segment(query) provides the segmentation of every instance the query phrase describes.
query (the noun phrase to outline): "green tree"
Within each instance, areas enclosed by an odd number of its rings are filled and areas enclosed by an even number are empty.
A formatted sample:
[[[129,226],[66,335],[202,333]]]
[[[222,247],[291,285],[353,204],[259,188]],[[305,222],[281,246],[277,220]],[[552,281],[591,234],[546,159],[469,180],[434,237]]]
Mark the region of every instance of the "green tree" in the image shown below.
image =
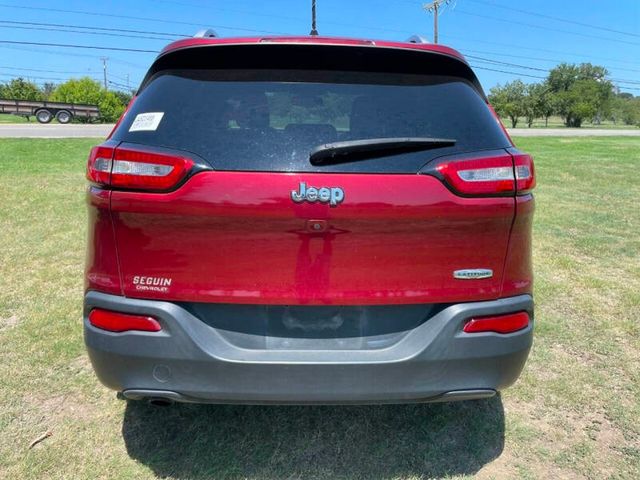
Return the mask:
[[[125,110],[126,106],[118,96],[113,92],[108,91],[104,92],[98,104],[103,120],[109,122],[113,122],[117,121]]]
[[[72,79],[57,86],[51,95],[50,100],[53,101],[69,103],[80,103],[96,105],[100,108],[101,117],[104,121],[111,122],[116,121],[120,116],[126,106],[115,93],[105,90],[99,82],[87,77],[77,79]]]
[[[103,90],[100,83],[88,77],[77,79],[71,79],[57,86],[51,96],[52,101],[71,103],[79,103],[98,104]]]
[[[27,100],[43,100],[43,94],[36,84],[22,78],[15,78],[4,84],[0,90],[0,97],[8,99]]]
[[[528,127],[531,128],[533,123],[536,118],[543,117],[545,118],[545,126],[547,125],[548,117],[553,113],[550,100],[550,93],[549,86],[545,83],[534,83],[526,85],[525,92],[526,93],[524,101],[525,118]]]
[[[593,80],[578,80],[568,90],[559,92],[555,94],[555,106],[557,113],[564,118],[566,127],[580,127],[582,123],[585,119],[591,119],[599,117],[605,108],[608,108],[608,104],[611,91],[609,86],[601,84]]]
[[[526,86],[520,79],[507,83],[504,86],[498,85],[490,90],[489,99],[495,110],[500,116],[509,118],[511,122],[512,127],[515,128],[520,118],[526,114]]]
[[[545,121],[545,127],[549,126],[548,125],[548,119],[555,113],[553,101],[553,94],[549,85],[546,81],[541,84],[544,88],[541,88],[536,92],[539,97],[539,102],[538,106],[539,110],[539,114]]]
[[[640,125],[640,97],[634,97],[632,94],[624,92],[620,92],[615,94],[611,101],[611,109],[610,118],[614,123],[621,122],[627,125]]]
[[[626,125],[636,125],[640,126],[640,97],[634,97],[630,95],[624,95],[620,94],[615,97],[613,111],[615,116],[615,120],[620,120]]]
[[[567,127],[580,127],[585,119],[594,119],[598,121],[603,116],[607,114],[611,106],[611,100],[613,93],[613,86],[606,78],[608,73],[605,68],[588,63],[577,65],[562,63],[550,71],[547,81],[549,88],[553,95],[553,103],[555,110],[564,120]]]

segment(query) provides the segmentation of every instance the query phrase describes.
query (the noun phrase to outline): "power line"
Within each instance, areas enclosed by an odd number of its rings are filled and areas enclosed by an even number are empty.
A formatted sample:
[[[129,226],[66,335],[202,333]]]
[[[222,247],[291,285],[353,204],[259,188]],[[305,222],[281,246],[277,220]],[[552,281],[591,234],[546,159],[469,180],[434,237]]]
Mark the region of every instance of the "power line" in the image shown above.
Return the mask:
[[[539,76],[535,75],[524,74],[522,73],[503,70],[486,67],[475,65],[471,65],[474,69],[478,69],[507,74],[519,77],[526,77],[540,79],[544,80],[546,77]],[[624,86],[623,88],[626,90],[640,90],[640,87],[632,87]]]
[[[197,23],[149,17],[142,17],[98,12],[51,8],[47,7],[38,7],[19,5],[15,5],[0,3],[0,7],[31,10],[61,13],[68,13],[92,16],[116,18],[162,23],[176,25],[184,25],[202,27],[202,23]],[[207,25],[212,28],[242,31],[257,33],[278,34],[284,34],[281,32],[276,32],[272,31],[251,29],[239,27],[220,25]]]
[[[467,0],[472,2],[506,10],[509,10],[524,14],[571,24],[583,27],[590,28],[633,37],[640,37],[640,34],[615,29],[598,25],[568,19],[526,10],[516,8],[483,0]],[[506,19],[500,19],[496,17],[485,16],[485,18],[513,23],[539,28],[547,28],[537,25],[527,24],[523,22],[516,22]],[[604,37],[590,36],[593,38],[612,41],[619,41],[625,43],[629,43],[633,45],[638,45],[638,43],[627,42],[620,40]],[[403,3],[415,5],[421,4],[420,0],[403,0]],[[563,33],[570,33],[585,36],[589,35],[576,32],[567,32],[563,30],[548,28],[550,30],[557,31]],[[458,9],[457,11],[464,14],[479,16],[481,15],[463,11]]]
[[[68,44],[47,43],[37,42],[26,42],[18,41],[0,40],[0,43],[9,44],[42,46],[49,47],[80,48],[86,49],[109,50],[142,53],[158,53],[157,51],[151,50],[136,49],[116,47],[109,47],[90,45]],[[530,66],[522,65],[471,55],[467,55],[467,57],[481,61],[500,64],[513,67],[539,71],[548,72],[548,70]],[[637,83],[637,81],[625,79],[618,79],[615,81],[630,83]]]
[[[127,29],[100,27],[90,27],[78,25],[52,23],[30,22],[6,20],[0,20],[0,23],[23,25],[59,27],[81,29],[93,31],[98,30],[102,31],[126,33],[133,33],[151,35],[162,35],[170,37],[190,37],[190,34],[166,32]]]
[[[475,69],[483,70],[512,75],[513,76],[540,79],[544,80],[547,77],[516,72],[476,65],[470,65]],[[25,76],[24,79],[31,81],[35,79],[49,81],[67,81],[72,78],[49,77],[37,76]],[[124,88],[131,89],[122,83],[121,83],[108,80],[108,83]],[[14,74],[0,73],[1,77],[20,78]],[[636,87],[624,86],[623,88],[627,90],[640,90],[640,87]],[[41,84],[43,82],[33,82]]]
[[[545,14],[530,11],[490,2],[483,0],[467,0],[472,2],[490,6],[496,8],[513,11],[524,14],[557,21],[589,28],[635,37],[640,37],[640,34],[618,30],[610,28],[587,23],[557,17]]]
[[[83,15],[104,16],[132,19],[147,21],[195,26],[201,26],[203,23],[198,23],[182,22],[174,20],[168,20],[156,18],[140,17],[64,9],[56,9],[43,7],[21,6],[0,3],[0,7],[60,12],[67,13],[74,13]],[[169,34],[162,32],[120,29],[111,29],[96,27],[82,27],[87,29],[111,31],[118,31],[134,33],[142,33],[156,35],[171,35],[187,37],[191,35],[174,33]],[[304,19],[294,17],[237,10],[215,8],[218,10],[268,17],[300,21]],[[386,28],[382,28],[371,26],[360,26],[347,23],[331,22],[327,21],[328,24],[342,25],[365,29],[409,34],[411,32]],[[521,46],[508,45],[509,48],[517,47],[525,49],[592,58],[598,58],[593,56],[574,53],[562,52],[541,49]],[[242,28],[229,26],[213,25],[216,28],[240,30],[262,33],[271,33],[280,34],[283,32],[275,32]],[[209,6],[193,4],[192,3],[162,0],[167,3],[190,6],[201,8],[210,8]],[[489,42],[473,39],[477,42],[506,46],[493,42]],[[623,63],[639,64],[636,62],[631,62],[623,60],[614,60]],[[464,14],[479,15],[468,12],[463,12],[458,9],[457,11]],[[510,21],[486,16],[484,17],[502,21]],[[420,4],[418,2],[405,2],[414,5]],[[538,28],[546,28],[538,25],[529,25]],[[76,28],[81,28],[78,26],[73,26],[69,25],[69,27]],[[561,30],[560,33],[571,33]],[[473,0],[479,2],[482,0]],[[52,26],[57,24],[48,24]]]
[[[47,76],[30,76],[32,75],[24,76],[17,76],[14,74],[4,73],[0,73],[0,76],[4,77],[8,77],[11,79],[23,78],[23,79],[28,81],[37,80],[50,81],[65,82],[74,79],[72,78],[51,77]],[[119,87],[130,89],[127,85],[117,82],[108,79],[108,84],[115,85]],[[94,80],[98,80],[99,78],[93,77]],[[33,83],[38,83],[37,81]]]
[[[525,74],[517,72],[503,70],[499,69],[495,69],[487,67],[476,65],[470,65],[475,69],[485,70],[489,71],[496,72],[513,75],[514,76],[519,76],[539,79],[543,80],[547,78],[536,75]],[[640,90],[640,87],[631,87],[625,86],[622,88],[629,90]]]
[[[42,43],[38,42],[20,42],[16,41],[0,40],[0,43],[14,45],[27,45],[51,47],[74,48],[131,52],[144,53],[158,53],[153,50],[146,50],[140,49],[73,44]],[[120,15],[104,14],[93,12],[70,10],[56,9],[40,7],[30,7],[0,4],[0,7],[17,8],[21,8],[34,10],[55,11],[88,15],[98,15],[115,17],[120,18],[129,18],[141,20],[156,21],[167,23],[168,21],[161,19],[153,19],[138,17]],[[23,22],[0,20],[0,23],[11,24],[60,28],[87,29],[95,29],[92,27],[64,24],[55,24],[39,22]],[[510,67],[545,72],[549,71],[543,69],[485,58],[472,55],[467,56],[481,62],[508,66]],[[154,32],[143,30],[104,28],[96,27],[96,29],[108,32],[115,32],[134,33],[142,35],[165,35],[188,36],[188,35],[168,33]],[[632,80],[620,79],[612,79],[622,83],[639,84]],[[142,69],[139,65],[128,62],[114,60],[113,62],[127,64]],[[549,52],[588,57],[585,55],[564,53],[547,50]],[[96,32],[73,31],[73,33],[81,33],[95,34]],[[510,45],[512,47],[534,50],[533,48]],[[179,23],[193,25],[200,25],[198,24],[190,24],[186,22],[177,22],[173,21],[170,23]],[[542,61],[553,61],[558,62],[557,60],[543,59],[538,59]],[[491,42],[483,42],[502,46],[502,44]],[[494,55],[502,55],[495,52],[485,52]],[[501,21],[506,21],[501,19],[490,17],[486,17]],[[518,57],[514,55],[502,54],[504,56]],[[544,51],[546,50],[536,48],[535,51]],[[76,53],[70,55],[84,56]],[[621,62],[635,64],[632,62],[627,62],[619,60]],[[542,28],[544,27],[531,25],[537,28]],[[390,29],[377,29],[384,30],[390,31]],[[502,72],[512,74],[514,72]],[[180,3],[178,2],[167,2],[170,3]],[[527,59],[534,59],[531,56]],[[634,70],[627,69],[631,71],[638,71]],[[220,28],[226,27],[216,26]],[[162,39],[156,37],[157,40]]]
[[[517,67],[531,70],[544,71],[548,70],[528,66],[513,64],[506,62],[502,62],[491,59],[488,59],[470,54],[466,54],[466,57],[475,59],[479,61],[502,64],[509,66]],[[561,60],[546,59],[538,57],[527,57],[507,54],[503,54],[495,52],[489,52],[475,51],[481,53],[486,53],[501,56],[536,60],[560,63],[563,61]],[[619,82],[636,84],[640,82],[623,79],[618,79]],[[620,70],[626,70],[634,72],[640,72],[640,70],[626,69],[618,67],[616,68]],[[78,46],[78,48],[90,48],[87,46]],[[90,32],[76,32],[79,33],[92,33]],[[152,38],[150,37],[142,37],[145,38]]]
[[[70,29],[55,27],[19,26],[21,25],[0,25],[0,28],[11,29],[15,29],[33,31],[33,30],[72,33],[91,35],[117,37],[132,38],[141,39],[158,40],[166,42],[171,40],[169,38],[163,37],[155,37],[138,35],[128,34],[122,34],[106,32],[91,32],[74,29]]]
[[[48,56],[51,55],[59,55],[69,57],[89,58],[99,60],[100,56],[68,51],[62,51],[49,48],[45,50],[41,48],[7,45],[0,45],[0,48],[22,51],[26,51]],[[125,65],[131,68],[147,71],[147,68],[135,63],[126,61],[121,59],[116,59],[115,57],[111,57],[114,63]]]
[[[156,2],[172,4],[198,8],[205,9],[209,11],[212,10],[266,18],[273,18],[291,21],[300,22],[300,24],[306,24],[307,18],[266,13],[254,11],[223,8],[215,6],[197,4],[188,2],[165,0],[154,0]],[[349,27],[371,31],[376,31],[398,33],[405,35],[411,35],[415,33],[404,30],[395,29],[373,26],[355,25],[352,23],[323,20],[323,24]]]
[[[496,72],[514,75],[515,76],[521,76],[539,79],[545,79],[546,77],[539,76],[535,75],[524,74],[516,72],[512,72],[503,70],[489,68],[476,65],[471,65],[473,68],[478,69]]]
[[[50,47],[76,48],[100,50],[121,51],[127,52],[144,53],[160,53],[156,50],[150,50],[138,49],[115,47],[92,46],[72,44],[45,43],[39,42],[11,41],[9,40],[0,40],[0,44],[23,45],[45,46]]]
[[[550,69],[545,69],[523,65],[507,62],[479,57],[471,55],[466,56],[470,58],[474,58],[476,62],[477,61],[494,64],[507,66],[517,68],[538,71],[542,72],[549,73]],[[610,81],[619,83],[636,84],[640,85],[640,81],[634,80],[614,78],[609,78]]]
[[[468,49],[459,49],[462,53],[467,52],[478,53],[482,54],[495,55],[502,57],[518,58],[528,60],[533,60],[553,63],[555,64],[566,63],[567,60],[552,59],[539,57],[535,57],[519,55],[507,54],[499,52],[486,51],[480,50]],[[616,66],[615,69],[618,70],[632,72],[639,72],[640,74],[640,69],[630,69]],[[470,56],[468,55],[465,53],[465,56]]]
[[[26,80],[35,79],[41,80],[58,81],[67,81],[73,79],[71,78],[52,77],[44,76],[33,76],[29,75],[21,76],[16,76],[15,74],[5,73],[0,73],[0,76],[6,77],[10,77],[11,79],[18,78],[22,78]]]
[[[154,35],[164,35],[176,37],[189,37],[189,34],[172,32],[162,32],[142,30],[123,29],[96,27],[88,27],[76,25],[44,23],[38,22],[19,22],[2,20],[0,23],[14,23],[27,25],[46,26],[108,31],[130,33],[136,33]],[[490,42],[477,39],[473,39],[474,42],[483,43],[511,48],[518,48],[527,50],[542,51],[562,55],[569,55],[592,59],[598,59],[638,65],[640,63],[619,59],[614,59],[599,57],[594,57],[590,55],[528,47],[521,45],[506,45],[495,42]],[[239,13],[250,15],[300,21],[305,21],[302,18],[232,9],[220,8],[211,7],[217,10]],[[69,10],[53,9],[41,7],[31,7],[1,4],[0,7],[15,8],[38,9],[49,11],[61,11],[71,13],[76,13],[90,15],[108,15],[95,12]],[[398,30],[371,26],[360,26],[347,23],[324,21],[329,24],[348,26],[358,28],[407,34],[414,33],[402,30]],[[161,0],[166,3],[210,9],[208,6],[185,2]],[[202,26],[201,24],[171,21],[157,19],[155,20],[170,23],[179,23]],[[131,17],[139,19],[156,21],[153,19],[144,18],[138,17]],[[417,6],[420,2],[405,2]],[[448,36],[452,38],[465,38],[452,35]],[[121,17],[130,18],[127,16],[119,16]],[[231,28],[240,29],[235,27],[228,27]]]
[[[60,78],[62,77],[39,76],[26,75],[22,76],[9,73],[4,73],[0,72],[0,76],[4,77],[8,77],[12,79],[22,78],[28,81],[37,80],[64,82],[74,79],[72,77]],[[128,86],[122,83],[110,80],[106,83],[129,89],[130,90]],[[95,80],[99,79],[97,75],[92,76],[90,75],[85,75]],[[0,67],[0,71],[4,69],[4,67]]]
[[[640,87],[634,87],[624,86],[622,87],[618,87],[620,88],[624,88],[626,90],[635,90],[640,91]]]
[[[106,50],[123,51],[141,53],[159,53],[156,51],[148,50],[113,47],[93,46],[73,44],[56,44],[50,43],[28,42],[0,40],[0,43],[24,45],[33,45],[49,47],[82,48],[89,49]],[[537,71],[548,72],[549,70],[540,68],[517,64],[471,55],[466,55],[470,58],[481,61],[518,68]],[[616,81],[620,83],[626,83],[634,84],[639,83],[633,80],[623,79],[612,79],[612,81]],[[105,79],[105,84],[107,83]]]
[[[129,87],[129,86],[122,84],[121,83],[109,80],[108,83],[117,87],[124,88],[128,90],[132,90]]]
[[[39,69],[25,68],[4,66],[0,66],[0,70],[12,70],[32,72],[47,73],[73,74],[84,75],[89,75],[93,74],[97,75],[97,72],[83,71],[60,71],[45,69]]]
[[[490,59],[485,58],[472,55],[466,55],[466,57],[471,58],[477,61],[486,62],[503,65],[513,67],[520,68],[537,71],[546,72],[550,70],[541,68],[533,67],[506,62]]]
[[[531,51],[549,53],[553,54],[580,57],[592,60],[603,60],[611,62],[621,63],[635,65],[640,65],[640,63],[617,58],[601,57],[595,56],[588,54],[584,54],[545,49],[537,47],[532,47],[516,44],[506,44],[478,39],[471,39],[455,35],[445,34],[450,38],[473,42],[474,44],[479,43],[509,48],[510,50],[514,48]]]
[[[512,24],[522,25],[527,27],[573,35],[601,40],[634,45],[640,45],[640,43],[617,39],[615,39],[588,34],[549,27],[513,20],[475,13],[457,9],[456,12],[462,14],[490,20]]]
[[[538,68],[525,65],[517,64],[484,57],[466,54],[465,56],[477,62],[489,63],[499,65],[503,65],[515,68],[517,68],[538,71],[548,73],[549,69]],[[39,69],[35,69],[0,66],[0,69],[5,70],[13,70],[35,72],[43,72],[67,74],[98,75],[97,73],[84,71],[55,71]],[[611,80],[616,82],[632,84],[640,84],[640,81],[626,79],[612,78]],[[126,78],[112,73],[111,76],[126,81]]]
[[[42,30],[70,32],[82,34],[110,35],[137,38],[142,38],[167,41],[167,39],[155,37],[136,36],[105,33],[87,32],[70,30],[42,28]],[[518,58],[535,60],[559,63],[561,63],[565,60],[549,59],[534,57],[530,57],[499,53],[497,52],[485,52],[475,50],[479,53],[486,53],[500,56]],[[34,29],[38,30],[40,28],[32,27],[10,26],[5,28],[17,28]],[[640,70],[634,69],[627,69],[620,67],[616,67],[616,69],[634,72],[640,72]],[[33,22],[8,22],[11,23],[25,23],[29,24]],[[465,55],[470,58],[474,58],[473,55],[469,55]],[[37,24],[40,25],[57,25],[55,24]],[[5,21],[0,20],[0,23],[7,23]],[[526,67],[524,68],[535,69],[532,67]],[[482,57],[475,57],[475,58],[480,59]],[[81,27],[85,29],[90,27]],[[470,52],[474,50],[466,50]],[[3,28],[1,24],[0,28]]]
[[[119,80],[127,81],[127,78],[119,75],[116,75],[112,73],[110,73],[110,76],[116,78],[121,79]]]
[[[478,61],[483,61],[493,63],[504,64],[504,65],[522,68],[530,70],[545,71],[549,70],[529,66],[513,64],[512,63],[499,61],[493,59],[489,59],[469,54],[465,54],[466,57],[474,59]],[[530,57],[498,53],[496,52],[488,52],[476,51],[474,52],[485,53],[500,56],[519,58],[543,61],[558,63],[562,63],[562,60],[546,59],[538,57]],[[77,48],[100,48],[109,49],[108,47],[84,46],[76,45]],[[617,80],[626,83],[640,83],[632,80],[622,79]],[[617,69],[635,72],[640,72],[640,70],[628,69],[617,67]],[[472,51],[471,49],[466,51]]]
[[[155,0],[164,3],[200,8],[212,9],[223,11],[248,15],[283,19],[304,22],[303,18],[272,14],[268,14],[259,12],[233,9],[213,7],[188,2],[165,0]],[[588,55],[551,50],[547,50],[516,45],[507,45],[494,42],[484,42],[477,39],[473,39],[474,42],[484,43],[511,48],[515,47],[529,50],[542,51],[555,54],[577,56],[592,59],[598,59],[599,57],[595,57]],[[350,23],[323,21],[325,24],[339,25],[372,30],[399,33],[409,35],[416,32],[371,26],[363,26]],[[600,57],[603,60],[640,65],[638,62],[630,62],[626,60],[622,60]],[[412,5],[422,5],[421,1],[406,1]],[[450,35],[451,38],[463,38]],[[556,62],[560,63],[563,61],[559,60]]]

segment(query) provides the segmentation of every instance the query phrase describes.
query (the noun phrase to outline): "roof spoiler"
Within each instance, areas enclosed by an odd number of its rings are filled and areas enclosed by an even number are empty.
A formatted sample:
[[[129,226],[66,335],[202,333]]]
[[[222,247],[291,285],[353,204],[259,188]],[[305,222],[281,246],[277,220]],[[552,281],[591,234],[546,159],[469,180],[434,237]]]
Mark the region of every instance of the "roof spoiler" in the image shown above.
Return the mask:
[[[441,75],[461,77],[472,83],[476,90],[487,100],[477,77],[463,57],[455,51],[429,42],[416,34],[405,42],[355,42],[349,39],[339,39],[334,43],[324,42],[329,39],[321,37],[322,44],[313,37],[292,37],[288,43],[286,37],[274,37],[272,41],[265,42],[264,37],[248,38],[232,38],[226,41],[211,37],[216,33],[205,29],[197,38],[179,40],[166,47],[152,64],[140,86],[139,92],[143,90],[154,75],[163,70],[198,69],[245,69],[286,70],[294,67],[301,70],[342,70],[366,72],[399,73],[418,75]],[[427,54],[432,56],[429,61],[422,61]],[[308,55],[311,47],[315,55]],[[210,54],[214,47],[216,56]],[[356,55],[350,52],[360,50]]]

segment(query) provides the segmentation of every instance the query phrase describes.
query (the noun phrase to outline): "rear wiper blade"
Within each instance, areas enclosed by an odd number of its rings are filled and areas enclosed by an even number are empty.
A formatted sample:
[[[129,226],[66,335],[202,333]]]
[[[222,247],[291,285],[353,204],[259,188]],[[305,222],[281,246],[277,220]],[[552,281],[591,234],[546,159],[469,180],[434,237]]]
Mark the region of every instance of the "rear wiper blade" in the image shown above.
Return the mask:
[[[456,139],[420,137],[398,137],[396,138],[376,138],[330,143],[318,146],[311,151],[309,160],[312,165],[319,166],[336,164],[376,158],[401,153],[414,152],[456,145]]]

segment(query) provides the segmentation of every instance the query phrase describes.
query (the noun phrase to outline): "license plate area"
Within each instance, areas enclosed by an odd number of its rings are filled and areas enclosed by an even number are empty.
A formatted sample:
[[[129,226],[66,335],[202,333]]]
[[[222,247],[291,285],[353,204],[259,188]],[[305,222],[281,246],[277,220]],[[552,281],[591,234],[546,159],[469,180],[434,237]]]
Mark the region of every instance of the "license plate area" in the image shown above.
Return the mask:
[[[269,308],[266,348],[272,350],[359,350],[365,348],[366,340],[367,315],[364,308],[350,307],[277,306]]]
[[[192,303],[182,305],[196,317],[211,327],[228,342],[235,347],[254,350],[298,350],[302,351],[345,350],[375,350],[389,347],[400,341],[406,334],[420,325],[447,306],[443,304],[365,306],[245,305]]]

